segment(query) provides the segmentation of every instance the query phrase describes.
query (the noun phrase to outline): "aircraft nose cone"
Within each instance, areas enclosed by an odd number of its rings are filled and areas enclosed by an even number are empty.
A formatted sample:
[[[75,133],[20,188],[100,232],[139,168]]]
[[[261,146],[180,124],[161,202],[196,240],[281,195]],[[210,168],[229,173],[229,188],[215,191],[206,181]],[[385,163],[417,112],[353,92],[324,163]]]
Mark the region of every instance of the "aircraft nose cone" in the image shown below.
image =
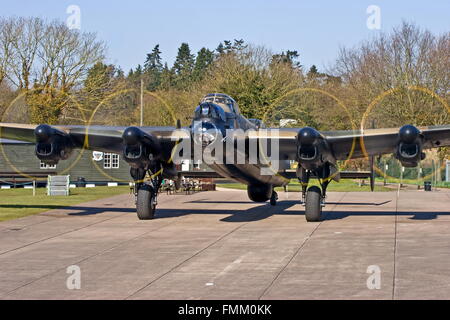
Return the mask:
[[[52,134],[52,128],[48,125],[43,124],[36,127],[34,133],[36,138],[38,142],[43,142],[48,140]]]

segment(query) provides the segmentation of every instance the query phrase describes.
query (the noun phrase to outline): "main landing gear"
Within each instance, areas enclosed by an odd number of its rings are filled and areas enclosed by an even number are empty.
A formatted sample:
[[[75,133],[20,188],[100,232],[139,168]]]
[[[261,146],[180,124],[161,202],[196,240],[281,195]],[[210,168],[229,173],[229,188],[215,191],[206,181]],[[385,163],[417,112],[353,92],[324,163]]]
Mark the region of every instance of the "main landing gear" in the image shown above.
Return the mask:
[[[137,215],[140,220],[148,220],[153,219],[157,204],[157,197],[159,189],[161,185],[162,179],[161,174],[154,175],[153,172],[157,172],[157,170],[148,170],[149,175],[150,179],[146,181],[145,178],[147,170],[139,168],[131,168],[130,173],[134,180],[135,184],[134,192],[136,199],[136,203]]]
[[[325,205],[326,191],[331,179],[320,178],[324,175],[320,172],[315,172],[319,179],[319,183],[321,187],[315,186],[308,187],[311,172],[303,169],[299,178],[302,186],[302,203],[305,207],[305,217],[308,222],[317,222],[322,220],[322,209]],[[328,175],[324,176],[327,177]]]

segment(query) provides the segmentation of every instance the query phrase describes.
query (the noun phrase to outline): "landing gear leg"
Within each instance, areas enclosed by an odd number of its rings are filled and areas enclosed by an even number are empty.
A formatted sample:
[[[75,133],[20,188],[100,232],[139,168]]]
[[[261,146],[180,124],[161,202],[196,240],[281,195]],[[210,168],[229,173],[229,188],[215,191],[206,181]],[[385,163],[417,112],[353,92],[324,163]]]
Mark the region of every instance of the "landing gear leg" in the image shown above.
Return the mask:
[[[302,190],[302,198],[301,203],[304,205],[306,201],[306,195],[310,177],[310,172],[305,170],[304,168],[301,168],[300,174],[301,176],[299,179],[301,184]]]
[[[325,205],[326,191],[329,184],[331,180],[327,179],[326,181],[321,182],[322,192],[321,197],[322,195],[321,200],[321,206],[324,207]]]

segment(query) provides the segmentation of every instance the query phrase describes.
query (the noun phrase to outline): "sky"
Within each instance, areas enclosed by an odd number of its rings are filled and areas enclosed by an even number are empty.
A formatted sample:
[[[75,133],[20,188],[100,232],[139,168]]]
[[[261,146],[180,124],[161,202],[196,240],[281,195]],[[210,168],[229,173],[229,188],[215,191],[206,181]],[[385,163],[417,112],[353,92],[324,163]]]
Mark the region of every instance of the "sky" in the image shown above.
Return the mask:
[[[125,72],[144,62],[146,55],[156,44],[160,44],[163,57],[171,66],[181,42],[188,42],[194,53],[203,47],[215,49],[222,40],[243,39],[248,43],[265,46],[275,52],[290,50],[297,50],[300,55],[300,62],[306,69],[315,64],[322,71],[331,66],[338,53],[340,47],[351,47],[382,32],[388,32],[403,21],[412,22],[437,34],[450,31],[450,0],[419,1],[355,0],[351,1],[297,0],[193,0],[189,1],[161,0],[94,1],[76,0],[8,0],[0,0],[0,16],[34,16],[65,21],[72,15],[66,11],[71,4],[80,8],[80,31],[94,32],[108,45],[107,62],[120,65]],[[374,12],[367,13],[367,8],[372,5],[379,6],[379,29],[373,24]],[[367,19],[376,28],[368,29]]]

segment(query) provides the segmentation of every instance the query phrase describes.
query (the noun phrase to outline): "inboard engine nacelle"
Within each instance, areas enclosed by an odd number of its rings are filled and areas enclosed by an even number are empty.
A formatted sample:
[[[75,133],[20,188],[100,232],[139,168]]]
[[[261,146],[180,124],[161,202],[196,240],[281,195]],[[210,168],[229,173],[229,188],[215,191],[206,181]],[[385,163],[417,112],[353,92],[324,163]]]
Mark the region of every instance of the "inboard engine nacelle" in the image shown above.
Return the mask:
[[[160,157],[161,151],[161,147],[159,142],[157,138],[150,134],[145,132],[137,127],[128,127],[124,132],[122,136],[124,144],[124,148],[123,152],[125,161],[135,168],[141,168],[146,169],[152,161]]]
[[[325,140],[321,134],[316,129],[309,127],[305,127],[300,129],[297,135],[297,159],[300,165],[304,168],[308,170],[314,170],[322,166],[325,162],[329,160],[330,150]]]
[[[421,160],[425,159],[425,154],[422,152],[423,148],[423,136],[418,128],[412,125],[406,125],[400,128],[398,136],[398,140],[399,140],[395,156],[401,163],[405,167],[416,167]]]

